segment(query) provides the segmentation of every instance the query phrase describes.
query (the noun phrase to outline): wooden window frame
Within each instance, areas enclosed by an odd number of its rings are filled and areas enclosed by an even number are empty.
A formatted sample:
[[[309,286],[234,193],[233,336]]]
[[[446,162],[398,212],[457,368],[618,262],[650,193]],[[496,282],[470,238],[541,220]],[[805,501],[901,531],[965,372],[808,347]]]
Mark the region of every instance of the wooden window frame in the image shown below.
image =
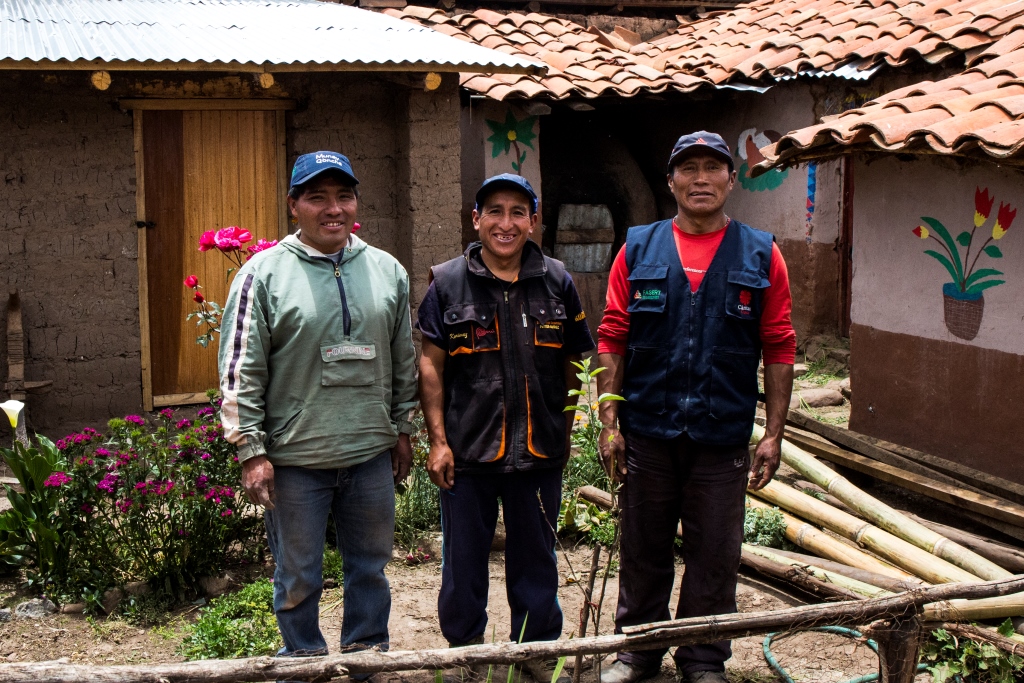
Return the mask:
[[[204,403],[208,400],[205,392],[153,396],[150,336],[147,241],[143,136],[143,117],[134,113],[133,117],[136,178],[136,220],[140,226],[137,232],[140,345],[143,409],[148,412],[161,407]],[[178,99],[154,98],[150,99],[122,99],[118,101],[123,110],[137,112],[148,110],[178,110],[185,111],[208,110],[253,111],[275,111],[279,144],[277,150],[277,174],[278,196],[283,198],[287,191],[286,111],[296,109],[295,100],[221,99]],[[288,234],[287,203],[282,200],[279,204],[279,239]]]

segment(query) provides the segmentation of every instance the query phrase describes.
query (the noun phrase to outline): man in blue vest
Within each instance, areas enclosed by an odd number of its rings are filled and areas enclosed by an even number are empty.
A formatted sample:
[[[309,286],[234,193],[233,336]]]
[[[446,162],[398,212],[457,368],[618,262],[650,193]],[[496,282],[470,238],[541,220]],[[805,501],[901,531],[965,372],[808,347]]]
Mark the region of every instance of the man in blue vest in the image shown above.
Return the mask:
[[[599,391],[622,395],[626,401],[601,404],[601,458],[613,479],[621,482],[621,573],[616,628],[670,619],[669,601],[674,581],[674,535],[682,522],[685,571],[675,618],[736,612],[735,594],[743,530],[745,489],[759,489],[770,481],[779,465],[784,425],[791,394],[796,341],[790,318],[791,300],[785,263],[772,235],[729,218],[723,208],[736,179],[731,152],[721,136],[703,130],[678,139],[668,163],[668,184],[678,204],[675,218],[631,229],[611,269],[605,315],[599,328],[599,361],[607,370],[598,376]],[[732,655],[729,640],[716,643],[679,647],[673,655],[685,683],[726,683],[724,662]],[[616,661],[602,672],[601,683],[633,683],[658,674],[666,649],[619,653]],[[748,450],[758,396],[758,366],[763,357],[767,436],[759,443],[751,465]]]

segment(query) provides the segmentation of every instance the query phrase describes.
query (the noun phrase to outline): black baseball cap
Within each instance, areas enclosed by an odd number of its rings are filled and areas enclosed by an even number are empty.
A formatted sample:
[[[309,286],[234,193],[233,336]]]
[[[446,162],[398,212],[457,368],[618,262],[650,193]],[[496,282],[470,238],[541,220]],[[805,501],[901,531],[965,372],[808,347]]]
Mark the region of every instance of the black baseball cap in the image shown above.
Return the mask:
[[[734,164],[731,152],[728,145],[720,135],[707,131],[703,130],[681,136],[674,145],[668,163],[668,171],[670,175],[676,163],[685,156],[700,152],[704,152],[721,157],[729,166],[730,172],[733,168]]]
[[[320,151],[300,155],[294,165],[291,177],[290,188],[305,184],[322,173],[329,171],[335,171],[340,173],[348,179],[354,185],[359,183],[355,176],[349,159],[344,155],[331,151]]]
[[[502,173],[485,180],[476,194],[475,201],[475,209],[479,211],[485,199],[494,192],[501,189],[512,189],[526,194],[530,198],[531,206],[531,214],[536,214],[538,209],[538,197],[527,179],[519,175],[508,173]]]

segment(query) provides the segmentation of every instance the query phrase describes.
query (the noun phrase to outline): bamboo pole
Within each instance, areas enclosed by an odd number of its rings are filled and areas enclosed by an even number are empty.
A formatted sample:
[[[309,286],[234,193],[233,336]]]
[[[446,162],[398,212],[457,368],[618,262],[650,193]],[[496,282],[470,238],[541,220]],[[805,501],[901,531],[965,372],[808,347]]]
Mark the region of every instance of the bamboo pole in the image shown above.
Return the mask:
[[[862,596],[839,586],[820,580],[812,575],[801,567],[790,566],[778,563],[741,548],[740,564],[771,578],[786,582],[810,594],[824,599],[853,600],[863,600]]]
[[[932,584],[967,582],[979,582],[979,578],[865,521],[843,512],[821,501],[800,492],[774,479],[762,489],[750,493],[798,516],[820,525],[859,544],[907,571]]]
[[[1011,573],[981,556],[914,521],[854,486],[847,480],[801,449],[784,440],[782,444],[782,460],[816,484],[835,496],[882,529],[978,577],[988,580],[1010,577]],[[758,441],[764,436],[764,428],[755,424],[751,439]]]
[[[1009,617],[1015,617],[1024,615],[1024,593],[977,600],[964,600],[960,599],[926,605],[923,616],[928,620],[955,621],[976,621],[986,619],[1003,619]]]
[[[787,525],[785,533],[787,540],[812,553],[839,563],[901,581],[919,584],[923,583],[917,576],[878,559],[859,549],[845,544],[819,530],[814,526],[795,517],[784,510],[780,510]],[[772,507],[748,495],[747,504],[752,507]]]
[[[1018,573],[1024,572],[1024,552],[1018,549],[965,531],[927,520],[904,510],[904,514],[920,523],[974,551],[1007,570]]]
[[[343,674],[446,669],[481,664],[509,664],[537,657],[547,658],[646,649],[659,649],[676,645],[703,643],[822,625],[864,625],[879,619],[895,619],[918,611],[926,603],[963,598],[986,598],[1024,591],[1024,575],[1006,580],[982,583],[935,586],[876,599],[800,606],[777,611],[707,616],[626,627],[623,634],[541,642],[489,644],[433,650],[385,652],[369,651],[314,657],[262,657],[232,660],[207,660],[181,663],[110,666],[70,664],[63,661],[0,664],[0,683],[222,683],[262,681],[277,679],[322,680]]]
[[[815,565],[822,569],[843,575],[895,593],[918,588],[927,585],[915,577],[914,582],[902,581],[883,575],[853,567],[826,559],[810,555],[772,548],[773,553],[807,564]]]
[[[762,557],[776,563],[805,570],[820,581],[830,583],[867,598],[875,598],[894,594],[889,591],[858,580],[847,577],[835,572],[823,569],[817,566],[801,562],[775,553],[764,547],[747,544],[742,544],[742,550]]]

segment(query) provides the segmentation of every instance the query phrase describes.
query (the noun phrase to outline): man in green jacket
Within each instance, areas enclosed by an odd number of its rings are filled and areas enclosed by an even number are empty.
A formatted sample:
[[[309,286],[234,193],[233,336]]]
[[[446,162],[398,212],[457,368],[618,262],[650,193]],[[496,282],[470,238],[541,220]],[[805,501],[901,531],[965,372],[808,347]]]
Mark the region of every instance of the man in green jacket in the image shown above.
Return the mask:
[[[394,485],[406,477],[412,461],[409,415],[416,398],[415,353],[411,337],[408,275],[395,258],[352,235],[358,206],[357,182],[348,158],[332,151],[301,155],[294,165],[287,201],[299,229],[275,247],[256,254],[236,273],[224,312],[219,356],[225,437],[238,447],[243,487],[252,501],[264,506],[269,546],[276,561],[274,606],[284,645],[278,655],[316,655],[328,652],[318,621],[327,515],[332,512],[345,568],[345,600],[341,642],[343,648],[387,647],[391,596],[384,569],[391,556],[394,530]]]

